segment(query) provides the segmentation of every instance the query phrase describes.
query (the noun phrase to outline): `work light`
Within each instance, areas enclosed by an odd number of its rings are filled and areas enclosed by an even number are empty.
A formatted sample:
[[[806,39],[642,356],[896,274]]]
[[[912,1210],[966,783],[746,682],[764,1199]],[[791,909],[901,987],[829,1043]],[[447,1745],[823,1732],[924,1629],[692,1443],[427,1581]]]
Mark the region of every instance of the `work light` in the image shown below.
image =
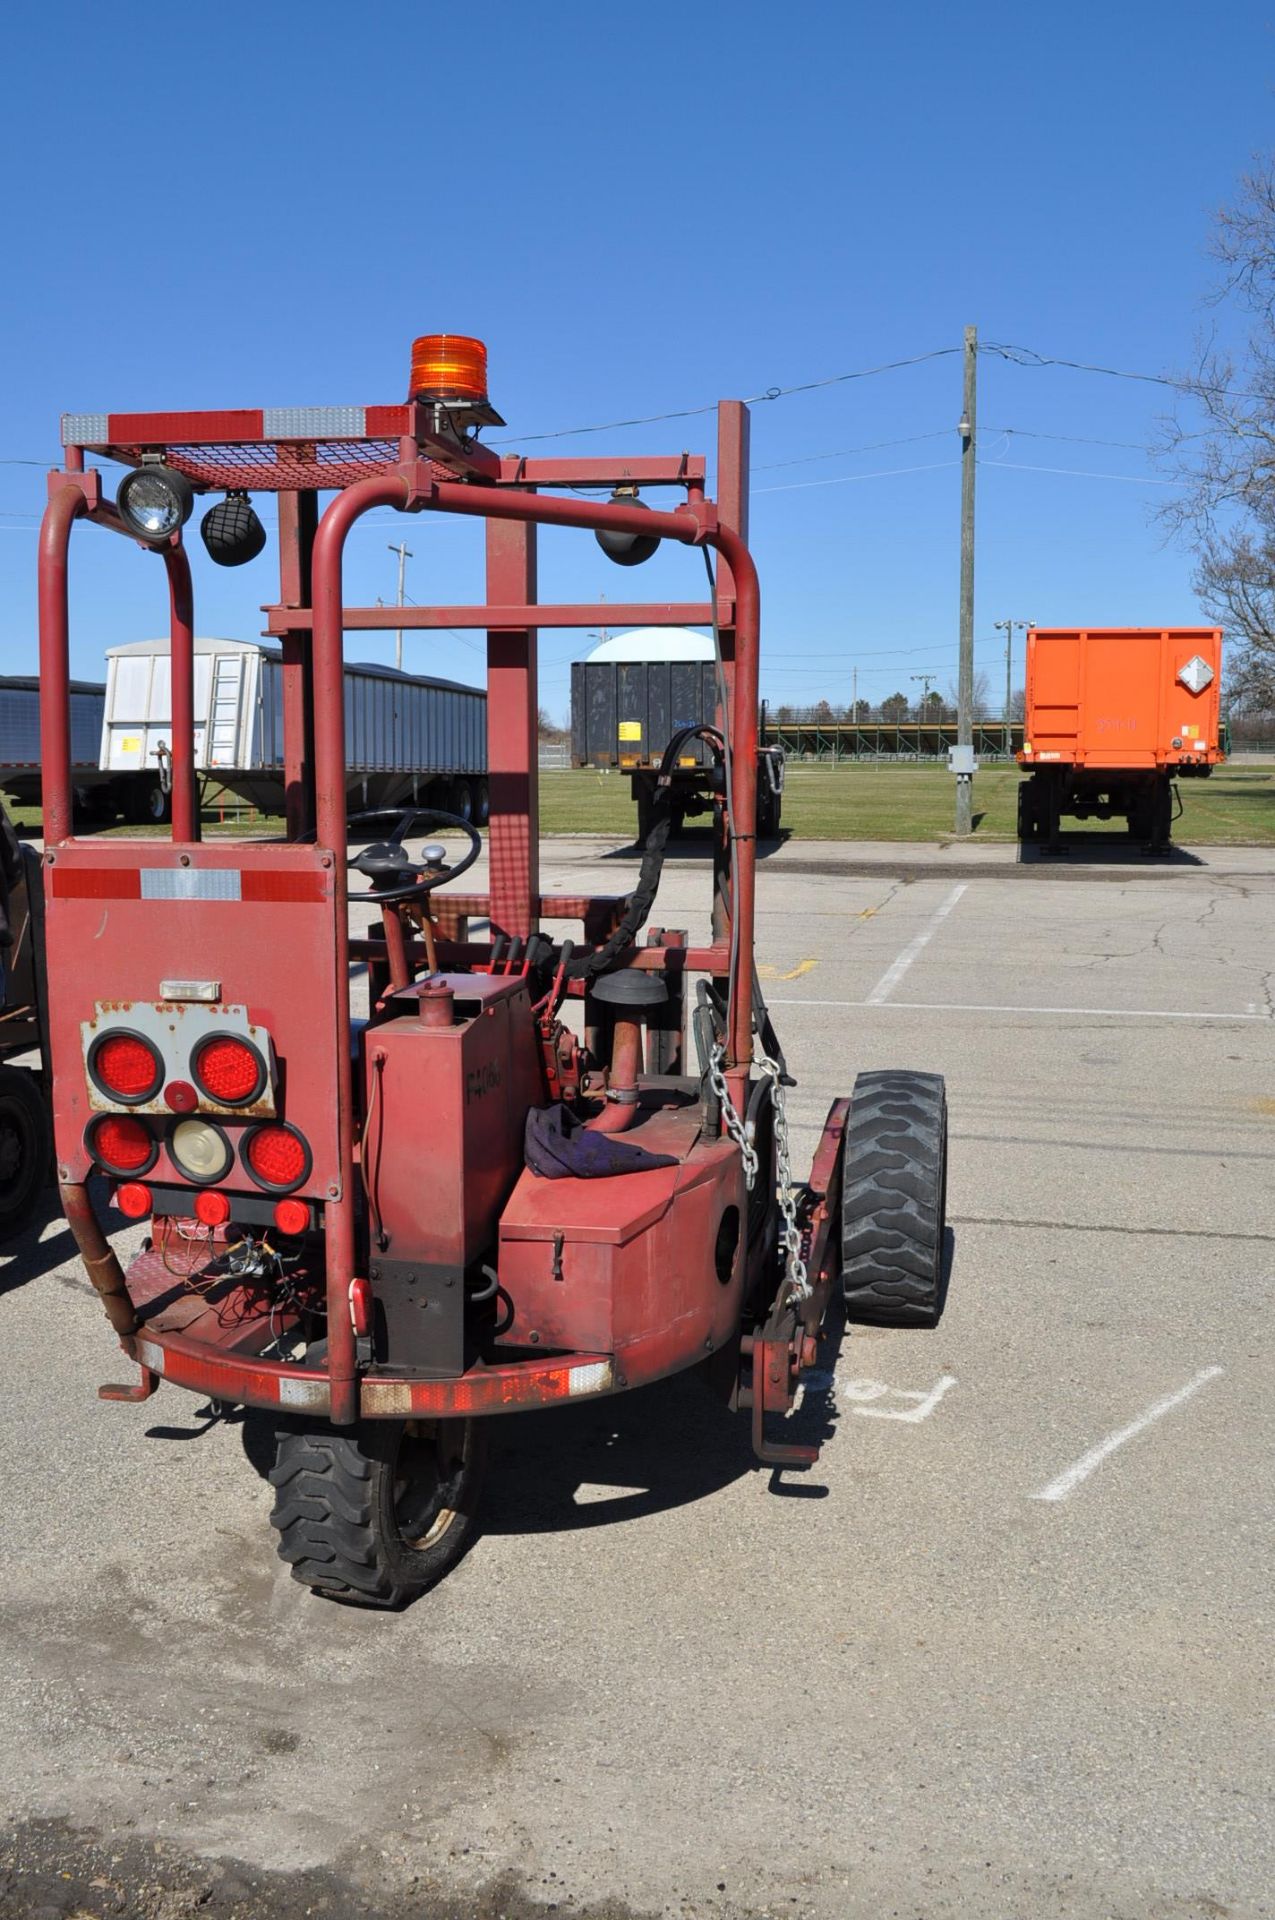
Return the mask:
[[[229,567],[239,566],[253,560],[267,543],[265,530],[245,491],[233,489],[203,517],[200,527],[201,537],[210,556],[216,563]]]
[[[640,564],[652,557],[660,543],[660,536],[608,529],[596,529],[596,539],[603,552],[616,564],[630,566]],[[611,495],[611,504],[645,508],[647,504],[639,499],[635,488],[619,487]]]
[[[120,515],[131,532],[148,544],[163,545],[178,532],[190,516],[194,496],[191,481],[184,475],[159,463],[132,470],[123,477],[117,490],[116,503]]]

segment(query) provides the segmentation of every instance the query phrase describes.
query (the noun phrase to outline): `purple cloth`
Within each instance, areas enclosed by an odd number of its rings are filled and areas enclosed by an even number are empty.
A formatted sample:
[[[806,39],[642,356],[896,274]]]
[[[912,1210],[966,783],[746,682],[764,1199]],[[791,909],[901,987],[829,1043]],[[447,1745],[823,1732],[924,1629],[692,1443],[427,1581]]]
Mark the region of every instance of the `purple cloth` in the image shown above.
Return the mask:
[[[526,1164],[542,1178],[596,1178],[639,1172],[678,1164],[676,1157],[650,1152],[619,1137],[591,1130],[571,1115],[562,1103],[542,1109],[533,1109],[528,1112],[524,1140]]]

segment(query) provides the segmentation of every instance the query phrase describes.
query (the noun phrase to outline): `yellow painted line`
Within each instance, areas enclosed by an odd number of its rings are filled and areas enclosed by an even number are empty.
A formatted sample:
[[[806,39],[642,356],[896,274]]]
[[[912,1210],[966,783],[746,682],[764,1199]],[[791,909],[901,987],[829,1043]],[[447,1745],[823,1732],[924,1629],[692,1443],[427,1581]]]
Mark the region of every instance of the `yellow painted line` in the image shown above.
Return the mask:
[[[798,979],[813,970],[818,963],[816,958],[808,957],[800,960],[795,968],[779,975],[780,979],[787,981]]]

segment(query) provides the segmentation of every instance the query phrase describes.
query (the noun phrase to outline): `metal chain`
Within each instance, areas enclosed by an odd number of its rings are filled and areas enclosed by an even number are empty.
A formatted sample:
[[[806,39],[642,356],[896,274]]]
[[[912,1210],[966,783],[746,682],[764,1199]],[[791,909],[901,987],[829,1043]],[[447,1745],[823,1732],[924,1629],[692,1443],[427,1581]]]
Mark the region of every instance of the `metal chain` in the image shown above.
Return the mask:
[[[784,1254],[789,1297],[800,1302],[810,1297],[812,1290],[801,1251],[801,1234],[796,1215],[796,1195],[792,1184],[789,1138],[782,1068],[778,1062],[762,1053],[755,1063],[768,1082],[775,1122],[776,1164],[776,1196],[783,1222],[779,1237]],[[709,1061],[709,1080],[719,1102],[727,1132],[740,1149],[748,1191],[752,1192],[759,1169],[759,1159],[745,1123],[732,1103],[724,1072],[725,1049],[718,1045],[713,1047]]]

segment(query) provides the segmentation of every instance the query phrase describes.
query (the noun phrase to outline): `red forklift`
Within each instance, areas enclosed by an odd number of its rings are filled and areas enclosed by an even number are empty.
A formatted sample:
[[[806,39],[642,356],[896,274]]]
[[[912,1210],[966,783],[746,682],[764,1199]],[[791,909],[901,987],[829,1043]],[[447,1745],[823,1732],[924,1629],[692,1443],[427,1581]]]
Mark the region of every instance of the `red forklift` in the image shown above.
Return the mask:
[[[488,1418],[623,1392],[696,1367],[749,1414],[756,1457],[779,1468],[809,1467],[818,1451],[782,1430],[836,1291],[853,1321],[933,1327],[945,1296],[946,1103],[942,1078],[923,1072],[865,1072],[829,1112],[807,1181],[792,1180],[785,1113],[789,1077],[753,962],[760,591],[747,536],[748,410],[733,400],[718,408],[717,501],[707,498],[703,455],[544,458],[491,450],[485,347],[464,336],[432,335],[414,342],[408,400],[395,405],[63,415],[63,465],[51,474],[39,556],[48,993],[58,1182],[85,1267],[137,1379],[99,1389],[104,1400],[144,1401],[165,1380],[227,1407],[266,1409],[277,1431],[272,1520],[295,1578],[325,1596],[366,1606],[399,1607],[434,1583],[462,1554],[475,1526]],[[542,893],[538,872],[537,639],[540,628],[589,627],[597,606],[537,603],[536,533],[543,526],[589,530],[622,565],[660,541],[701,549],[707,592],[688,603],[608,607],[616,623],[712,627],[724,724],[688,729],[711,750],[717,804],[706,944],[653,920],[670,818],[656,807],[633,891],[623,898]],[[68,732],[68,550],[79,519],[125,537],[163,561],[171,616],[172,822],[168,839],[75,839]],[[473,824],[430,810],[346,819],[342,633],[400,627],[486,632],[490,814],[484,890],[463,887],[484,846]],[[265,544],[252,495],[276,496],[281,586],[264,630],[282,644],[287,808],[283,839],[201,839],[193,755],[192,575],[183,530],[199,492],[216,496],[199,529],[212,562],[239,565]],[[487,604],[383,609],[343,603],[342,548],[359,515],[384,507],[485,520]],[[125,1273],[100,1218],[107,1196],[148,1235]],[[665,789],[687,740],[674,735],[665,757]],[[112,500],[105,462],[124,468]]]

